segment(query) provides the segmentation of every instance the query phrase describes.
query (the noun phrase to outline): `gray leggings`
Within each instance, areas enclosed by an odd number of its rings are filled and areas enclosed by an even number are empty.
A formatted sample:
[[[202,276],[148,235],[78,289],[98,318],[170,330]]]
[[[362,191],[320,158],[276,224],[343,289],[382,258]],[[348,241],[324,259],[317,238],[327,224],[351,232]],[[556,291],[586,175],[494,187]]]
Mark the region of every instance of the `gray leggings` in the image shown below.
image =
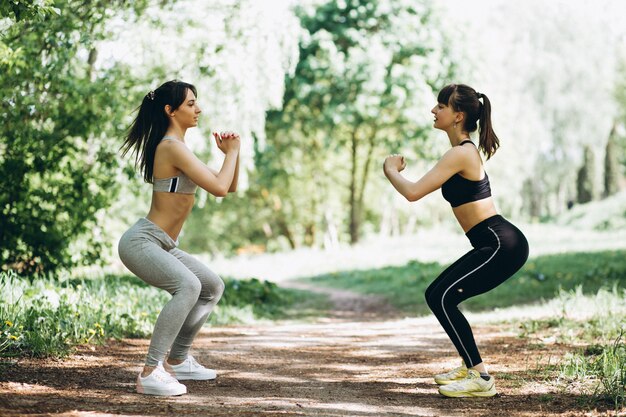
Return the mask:
[[[164,361],[169,349],[169,357],[182,360],[186,359],[192,342],[223,294],[224,284],[220,277],[199,261],[177,247],[177,243],[166,232],[145,218],[142,218],[121,237],[118,247],[119,256],[128,269],[148,284],[165,290],[173,296],[162,310],[156,322],[145,364],[149,366],[156,366],[159,361]]]

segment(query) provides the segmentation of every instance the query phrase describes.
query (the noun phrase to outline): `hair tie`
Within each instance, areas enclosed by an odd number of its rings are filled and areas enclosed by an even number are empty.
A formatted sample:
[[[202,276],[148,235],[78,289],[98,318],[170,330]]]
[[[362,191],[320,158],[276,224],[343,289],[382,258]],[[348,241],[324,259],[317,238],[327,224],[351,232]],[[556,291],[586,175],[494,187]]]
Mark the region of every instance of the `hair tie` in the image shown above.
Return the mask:
[[[484,95],[482,93],[476,92],[476,95],[478,99],[482,98]]]
[[[156,91],[152,90],[145,96],[148,98],[153,101],[155,96],[155,92]]]

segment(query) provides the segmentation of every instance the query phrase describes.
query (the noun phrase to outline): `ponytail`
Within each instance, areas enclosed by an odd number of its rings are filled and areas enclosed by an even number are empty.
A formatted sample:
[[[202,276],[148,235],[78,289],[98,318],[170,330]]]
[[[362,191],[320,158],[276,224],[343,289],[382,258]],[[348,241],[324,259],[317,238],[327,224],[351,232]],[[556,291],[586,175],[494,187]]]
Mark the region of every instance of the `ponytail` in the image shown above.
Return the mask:
[[[493,156],[500,145],[499,140],[492,128],[491,117],[491,107],[490,102],[486,95],[477,92],[472,88],[463,84],[451,84],[444,87],[438,94],[438,102],[452,107],[455,112],[465,112],[463,128],[466,132],[475,132],[480,123],[479,138],[479,148],[489,160]],[[481,97],[483,100],[482,104],[480,101]]]
[[[480,104],[480,112],[479,122],[480,126],[479,133],[479,146],[488,159],[489,159],[493,156],[500,145],[499,140],[492,127],[491,118],[491,107],[490,102],[486,95],[480,93],[476,93],[478,99],[482,98],[484,102]]]
[[[154,159],[157,146],[165,134],[169,126],[169,119],[165,111],[165,106],[169,105],[173,111],[177,109],[185,100],[188,88],[197,96],[196,88],[192,85],[181,81],[174,80],[167,82],[145,95],[139,108],[137,115],[131,124],[124,142],[121,147],[122,157],[130,151],[135,154],[135,166],[139,165],[145,181],[149,183],[153,182]]]

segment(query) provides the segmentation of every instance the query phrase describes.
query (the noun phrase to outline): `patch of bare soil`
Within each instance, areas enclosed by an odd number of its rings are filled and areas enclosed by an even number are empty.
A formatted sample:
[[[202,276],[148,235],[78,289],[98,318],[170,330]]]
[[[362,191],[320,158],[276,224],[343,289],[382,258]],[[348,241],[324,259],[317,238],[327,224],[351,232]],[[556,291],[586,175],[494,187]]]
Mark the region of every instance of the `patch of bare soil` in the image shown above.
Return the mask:
[[[113,415],[136,416],[337,416],[508,416],[614,416],[626,414],[611,409],[610,405],[590,405],[579,395],[569,393],[556,385],[545,367],[558,362],[569,346],[532,344],[501,327],[486,325],[475,326],[476,337],[491,371],[495,375],[499,394],[492,398],[454,399],[442,397],[432,379],[433,374],[459,365],[452,346],[434,318],[401,318],[379,299],[342,292],[334,294],[335,311],[314,323],[281,322],[254,326],[213,327],[204,329],[194,346],[194,354],[200,362],[217,370],[219,375],[216,381],[186,381],[189,393],[179,397],[151,397],[135,393],[135,379],[141,367],[148,344],[147,340],[109,341],[107,345],[80,349],[71,357],[61,360],[41,360],[25,359],[0,364],[0,416],[104,416]]]

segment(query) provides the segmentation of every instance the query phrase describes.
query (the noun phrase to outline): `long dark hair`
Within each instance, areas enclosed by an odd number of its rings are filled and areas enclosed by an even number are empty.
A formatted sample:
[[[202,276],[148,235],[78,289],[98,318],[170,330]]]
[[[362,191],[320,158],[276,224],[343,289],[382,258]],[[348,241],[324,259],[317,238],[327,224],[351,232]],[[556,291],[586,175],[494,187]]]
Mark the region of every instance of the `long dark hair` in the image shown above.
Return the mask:
[[[442,104],[450,105],[454,111],[465,113],[463,128],[468,132],[474,132],[477,128],[477,121],[480,125],[479,138],[479,147],[488,159],[493,156],[500,145],[499,140],[492,127],[491,116],[491,107],[490,102],[486,95],[477,92],[473,88],[463,84],[451,84],[444,87],[438,94],[438,102]],[[482,97],[483,103],[479,102]]]
[[[143,99],[138,109],[138,114],[128,129],[128,133],[121,148],[123,157],[131,148],[135,154],[135,166],[139,165],[145,181],[149,183],[153,183],[153,169],[156,147],[163,137],[169,126],[169,119],[165,111],[165,105],[171,105],[171,111],[176,110],[184,101],[189,89],[197,96],[196,88],[191,84],[176,80],[172,80],[164,83],[155,90],[149,92]]]

